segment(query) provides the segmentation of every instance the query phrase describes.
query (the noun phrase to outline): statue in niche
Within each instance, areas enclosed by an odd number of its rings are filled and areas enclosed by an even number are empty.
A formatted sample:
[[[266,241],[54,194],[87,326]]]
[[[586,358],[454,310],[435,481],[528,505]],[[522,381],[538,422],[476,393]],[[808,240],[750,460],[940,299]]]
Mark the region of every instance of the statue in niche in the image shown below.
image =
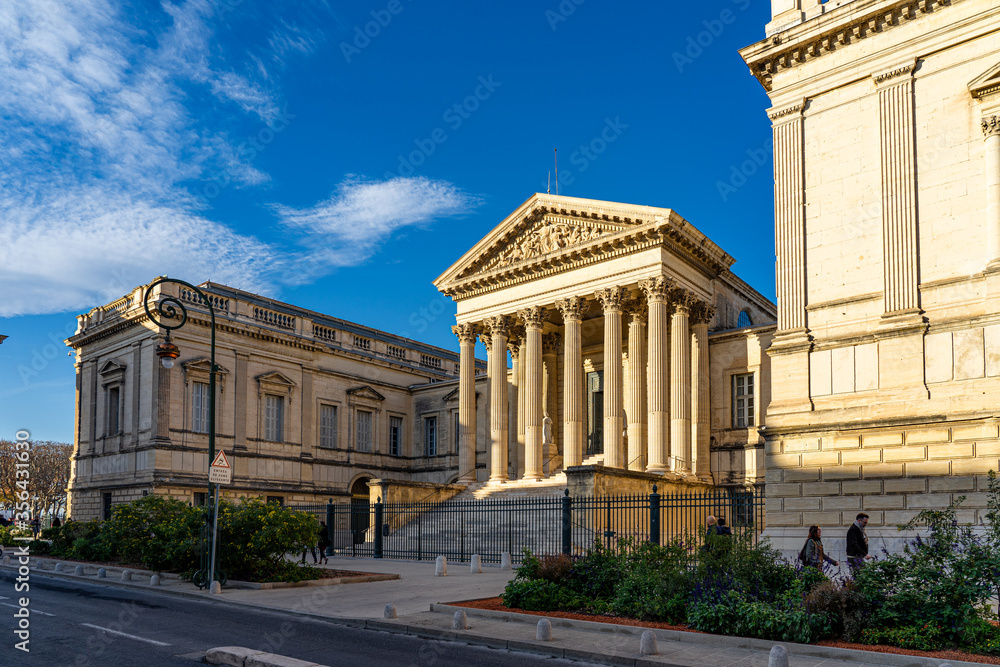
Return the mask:
[[[553,441],[553,436],[552,427],[553,421],[545,411],[543,421],[543,446],[549,446]]]

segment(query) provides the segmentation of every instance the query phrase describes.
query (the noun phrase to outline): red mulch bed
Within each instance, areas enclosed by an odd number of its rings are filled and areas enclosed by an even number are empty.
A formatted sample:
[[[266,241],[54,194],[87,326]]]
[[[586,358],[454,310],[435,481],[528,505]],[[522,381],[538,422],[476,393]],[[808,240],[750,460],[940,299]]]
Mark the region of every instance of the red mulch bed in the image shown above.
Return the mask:
[[[370,576],[374,574],[374,573],[356,571],[321,569],[321,573],[319,579],[330,579],[334,578],[347,577]]]
[[[641,627],[689,632],[697,634],[705,634],[682,625],[675,625],[662,622],[644,621],[620,617],[557,611],[534,611],[505,607],[499,597],[454,603],[455,606],[496,611],[507,611],[547,617],[562,618]],[[815,645],[867,651],[929,657],[937,659],[995,664],[1000,665],[1000,656],[976,655],[953,650],[946,650],[929,652],[909,650],[888,646],[860,644],[836,640],[822,640]]]

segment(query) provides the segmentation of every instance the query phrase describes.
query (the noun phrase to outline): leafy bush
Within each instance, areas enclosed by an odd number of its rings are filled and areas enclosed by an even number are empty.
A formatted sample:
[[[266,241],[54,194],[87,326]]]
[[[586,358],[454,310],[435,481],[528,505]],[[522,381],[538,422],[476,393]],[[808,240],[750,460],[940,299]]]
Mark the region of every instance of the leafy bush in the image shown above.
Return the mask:
[[[868,628],[863,631],[861,637],[863,643],[870,644],[895,646],[906,649],[926,651],[932,651],[944,648],[949,645],[946,635],[941,626],[929,624],[921,626],[906,626],[891,628]]]
[[[1000,626],[988,621],[980,616],[978,616],[966,624],[961,641],[961,648],[973,653],[991,655],[1000,655]]]
[[[647,620],[664,620],[674,623],[685,622],[687,601],[691,588],[691,579],[686,567],[688,555],[680,540],[675,540],[663,547],[644,542],[627,556],[626,572],[617,585],[611,607],[616,614]]]
[[[615,594],[616,587],[621,581],[625,564],[624,553],[625,549],[623,545],[616,549],[605,546],[600,540],[596,540],[594,547],[585,555],[577,559],[566,578],[565,584],[578,594],[593,601],[609,601]]]
[[[18,544],[18,541],[13,538],[17,537],[30,537],[32,534],[31,530],[26,528],[22,529],[12,525],[10,526],[0,527],[0,546],[14,546]]]
[[[301,553],[306,546],[315,544],[318,528],[317,520],[310,514],[283,507],[274,502],[266,504],[258,499],[244,499],[240,504],[221,502],[219,512],[219,529],[222,535],[224,548],[220,550],[220,567],[227,572],[230,578],[264,581],[287,572],[285,557],[288,553]]]
[[[544,579],[520,579],[514,578],[506,587],[501,597],[503,604],[508,607],[537,611],[546,611],[563,610],[572,611],[585,607],[587,603],[587,599],[572,592],[564,586]]]
[[[116,561],[128,564],[136,564],[157,571],[185,572],[196,569],[198,565],[200,530],[204,522],[204,512],[199,508],[191,508],[185,503],[165,496],[151,495],[136,501],[115,506],[111,518],[102,524],[100,540],[109,556]]]
[[[705,632],[801,643],[810,643],[831,634],[831,623],[827,613],[810,613],[802,602],[793,595],[785,596],[773,602],[748,599],[738,591],[732,590],[716,601],[707,600],[693,604],[688,611],[688,619],[691,626]]]

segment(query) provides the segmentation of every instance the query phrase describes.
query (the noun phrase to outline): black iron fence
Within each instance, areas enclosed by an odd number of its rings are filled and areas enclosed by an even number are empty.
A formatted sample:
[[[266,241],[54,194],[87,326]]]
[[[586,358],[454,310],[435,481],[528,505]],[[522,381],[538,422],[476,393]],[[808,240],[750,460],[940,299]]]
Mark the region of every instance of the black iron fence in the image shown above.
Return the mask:
[[[735,533],[745,533],[756,542],[765,526],[764,493],[741,488],[659,495],[655,486],[652,494],[588,497],[523,497],[474,500],[452,500],[441,503],[358,503],[295,507],[327,522],[334,554],[364,557],[427,560],[442,555],[462,562],[479,553],[485,562],[500,562],[502,552],[510,553],[514,563],[521,561],[525,548],[536,554],[582,554],[594,547],[598,540],[611,545],[622,539],[660,544],[682,537],[693,551],[704,541],[707,516],[723,518]]]

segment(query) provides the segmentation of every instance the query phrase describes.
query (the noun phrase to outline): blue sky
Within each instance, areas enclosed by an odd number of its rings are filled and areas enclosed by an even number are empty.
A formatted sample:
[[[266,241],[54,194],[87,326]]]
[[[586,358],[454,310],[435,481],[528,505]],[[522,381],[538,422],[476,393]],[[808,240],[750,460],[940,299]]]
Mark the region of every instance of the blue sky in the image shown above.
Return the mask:
[[[560,194],[674,208],[736,258],[735,273],[774,299],[772,170],[766,96],[736,51],[762,38],[770,7],[766,0],[608,3],[588,0],[488,3],[400,0],[337,2],[231,0],[152,2],[26,0],[0,4],[0,334],[10,336],[0,347],[0,438],[26,427],[36,439],[73,440],[74,369],[62,340],[75,329],[75,316],[163,273],[193,282],[214,280],[451,349],[454,306],[430,282],[536,190],[544,192],[555,146],[560,150]]]

